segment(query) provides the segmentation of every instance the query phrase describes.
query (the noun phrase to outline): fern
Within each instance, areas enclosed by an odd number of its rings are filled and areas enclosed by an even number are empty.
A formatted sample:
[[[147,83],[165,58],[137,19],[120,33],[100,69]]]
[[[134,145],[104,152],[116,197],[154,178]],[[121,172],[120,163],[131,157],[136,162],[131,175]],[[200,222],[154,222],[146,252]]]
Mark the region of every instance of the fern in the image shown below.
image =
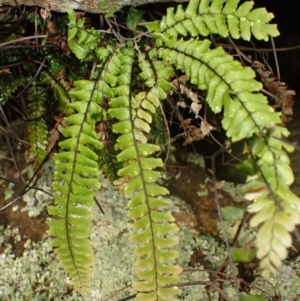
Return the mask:
[[[218,34],[223,37],[231,36],[236,39],[242,38],[249,42],[252,33],[258,40],[268,40],[269,36],[277,36],[279,33],[275,24],[267,24],[275,16],[271,13],[268,13],[265,8],[259,8],[251,10],[255,1],[246,1],[238,7],[240,0],[215,0],[211,2],[210,0],[191,0],[185,11],[180,4],[174,14],[174,8],[169,8],[166,16],[163,17],[161,23],[155,22],[155,27],[160,26],[159,32],[169,37],[175,38],[179,35],[185,36],[190,35],[193,37],[202,36],[207,36],[210,34]]]
[[[64,140],[59,144],[62,151],[55,155],[56,172],[53,186],[56,205],[49,207],[49,213],[54,216],[49,222],[50,230],[57,255],[65,269],[70,275],[76,289],[85,297],[89,294],[91,268],[93,256],[89,238],[91,218],[90,211],[94,204],[95,191],[99,188],[98,176],[101,168],[114,181],[116,167],[119,178],[115,182],[130,198],[128,205],[128,216],[133,221],[130,241],[136,243],[136,277],[138,281],[133,284],[138,300],[175,300],[181,268],[173,262],[179,255],[173,248],[179,243],[175,233],[179,230],[168,208],[171,203],[162,197],[168,194],[168,190],[159,184],[161,174],[157,169],[163,167],[163,161],[154,154],[161,150],[158,145],[149,142],[152,121],[161,110],[161,101],[165,99],[172,86],[170,81],[175,69],[181,70],[199,90],[207,90],[206,101],[214,113],[223,113],[222,125],[231,141],[245,140],[245,151],[250,156],[241,166],[249,175],[243,190],[248,200],[256,200],[248,211],[257,212],[251,221],[252,227],[261,224],[256,243],[264,275],[274,271],[286,256],[286,250],[291,241],[289,232],[300,222],[300,200],[290,191],[289,186],[294,181],[286,150],[292,151],[291,147],[279,140],[288,135],[288,131],[280,126],[280,114],[274,111],[260,92],[263,85],[255,80],[255,72],[249,67],[244,67],[221,48],[210,49],[210,40],[198,39],[211,33],[249,40],[251,36],[264,40],[279,34],[275,25],[267,23],[274,17],[264,9],[253,9],[253,1],[245,2],[239,6],[239,0],[191,0],[185,10],[180,4],[175,11],[170,7],[161,22],[156,21],[147,25],[150,32],[149,45],[135,37],[131,40],[118,36],[101,40],[98,31],[84,28],[84,19],[77,19],[74,11],[68,10],[69,19],[68,38],[69,47],[80,60],[91,58],[97,60],[97,66],[91,80],[74,81],[74,87],[67,92],[74,101],[61,104],[67,126],[63,131]],[[100,142],[96,124],[108,121],[112,124],[112,132],[118,137],[111,140],[116,142],[113,156],[108,144]],[[140,81],[143,90],[133,86],[136,81]]]
[[[27,107],[28,111],[28,122],[27,129],[29,144],[29,153],[28,155],[32,165],[35,170],[41,165],[44,160],[46,156],[47,141],[48,133],[47,126],[45,121],[46,105],[46,96],[45,91],[42,87],[37,85],[33,85],[30,89],[29,94],[27,98],[28,103]]]
[[[85,81],[77,81],[74,88],[70,93],[77,101],[68,104],[68,107],[76,111],[73,115],[68,116],[64,120],[68,126],[62,130],[65,139],[58,144],[63,151],[59,153],[55,154],[55,160],[56,170],[54,174],[54,178],[53,188],[55,192],[54,196],[56,205],[48,207],[49,214],[59,217],[56,219],[52,219],[48,222],[50,227],[49,234],[56,236],[52,241],[52,245],[56,247],[56,253],[67,273],[71,276],[74,287],[86,298],[89,294],[91,271],[91,267],[93,260],[93,253],[91,243],[89,239],[90,232],[91,216],[90,211],[94,204],[95,191],[99,189],[100,185],[98,180],[99,170],[97,161],[98,157],[94,150],[96,148],[102,149],[103,145],[98,139],[97,135],[94,129],[95,123],[101,119],[101,109],[97,102],[93,101],[94,90],[94,86],[85,87]],[[86,89],[91,88],[91,91],[85,90],[85,94],[78,98],[78,92],[79,94],[83,85]],[[102,99],[97,98],[98,102]]]
[[[141,70],[140,76],[145,80],[145,84],[151,88],[148,92],[141,92],[134,96],[130,93],[130,87],[126,88],[126,82],[120,81],[115,89],[119,93],[117,97],[111,99],[108,114],[120,121],[113,125],[113,131],[122,135],[117,139],[117,148],[122,150],[117,157],[119,161],[124,162],[124,167],[119,170],[118,175],[126,178],[127,184],[124,189],[124,193],[135,194],[128,204],[129,218],[134,220],[132,228],[135,233],[129,238],[133,242],[139,244],[134,251],[138,258],[135,264],[136,268],[136,276],[139,281],[133,284],[133,288],[139,292],[137,300],[170,300],[169,296],[177,293],[177,287],[164,287],[178,282],[181,268],[176,265],[170,265],[170,261],[178,258],[178,253],[170,248],[178,243],[178,238],[171,235],[179,230],[171,214],[164,211],[165,207],[170,205],[169,201],[157,197],[161,195],[165,195],[169,192],[156,182],[162,175],[157,171],[151,169],[164,166],[161,159],[151,157],[153,153],[159,151],[159,146],[147,143],[147,138],[145,134],[150,132],[151,115],[162,99],[166,98],[165,90],[171,88],[168,79],[173,72],[172,68],[168,68],[160,61],[152,63],[139,53],[138,59]],[[133,47],[126,47],[120,51],[119,57],[124,66],[118,75],[120,79],[129,72],[133,61],[134,51]]]
[[[59,112],[64,115],[67,116],[71,115],[74,111],[68,107],[68,103],[72,102],[72,98],[71,97],[68,93],[69,88],[70,88],[68,83],[62,78],[58,80],[57,80],[48,73],[44,72],[41,75],[41,79],[42,77],[41,83],[45,85],[51,86],[53,93],[53,95],[58,104]]]
[[[255,212],[261,211],[251,220],[252,227],[263,223],[258,233],[256,244],[258,249],[257,256],[261,259],[261,267],[266,277],[270,271],[275,273],[275,268],[281,265],[281,261],[287,256],[287,248],[291,242],[289,231],[293,231],[296,224],[300,222],[299,215],[300,199],[290,191],[289,186],[293,181],[293,175],[286,150],[293,151],[290,147],[279,140],[288,135],[288,131],[276,125],[281,123],[280,114],[275,112],[268,104],[267,100],[262,94],[257,93],[263,85],[255,80],[255,73],[250,67],[243,67],[220,47],[210,50],[210,42],[206,40],[199,41],[194,39],[185,40],[176,38],[179,34],[206,35],[205,31],[201,33],[202,26],[195,27],[198,11],[202,20],[209,32],[227,36],[229,31],[234,38],[238,38],[241,32],[242,37],[247,40],[252,32],[256,38],[267,40],[268,35],[276,36],[278,32],[275,25],[265,24],[274,16],[263,9],[251,10],[253,2],[246,2],[237,9],[238,1],[227,1],[223,8],[224,1],[215,1],[209,6],[210,1],[190,1],[184,15],[180,5],[174,16],[172,8],[168,10],[168,14],[160,24],[151,24],[149,28],[156,31],[153,36],[157,38],[158,53],[160,57],[184,71],[193,84],[197,85],[200,90],[207,90],[206,100],[214,113],[224,112],[222,123],[228,137],[235,141],[249,138],[246,150],[251,158],[244,165],[251,163],[251,168],[247,167],[246,171],[255,171],[253,175],[249,176],[244,189],[247,199],[252,200],[256,199],[256,203],[251,207],[250,211]],[[227,17],[228,30],[224,30],[225,22],[220,23],[214,14],[221,14]],[[245,27],[238,20],[245,22],[245,17],[251,24]],[[231,18],[236,18],[234,27],[231,22]],[[286,219],[290,220],[289,224],[285,225]],[[280,241],[279,237],[284,237],[284,241]],[[206,14],[211,17],[205,19]],[[291,208],[297,209],[293,213]]]
[[[23,85],[26,85],[31,79],[31,77],[21,76],[18,74],[6,74],[5,72],[1,72],[0,80],[1,94],[0,101],[0,105],[4,105],[5,103],[9,101],[10,97],[17,91],[17,89]]]
[[[72,52],[76,55],[78,59],[86,59],[91,50],[94,50],[98,44],[100,39],[100,34],[98,30],[92,29],[85,29],[85,18],[77,18],[74,10],[68,8],[67,10],[69,19],[68,30],[68,45]]]

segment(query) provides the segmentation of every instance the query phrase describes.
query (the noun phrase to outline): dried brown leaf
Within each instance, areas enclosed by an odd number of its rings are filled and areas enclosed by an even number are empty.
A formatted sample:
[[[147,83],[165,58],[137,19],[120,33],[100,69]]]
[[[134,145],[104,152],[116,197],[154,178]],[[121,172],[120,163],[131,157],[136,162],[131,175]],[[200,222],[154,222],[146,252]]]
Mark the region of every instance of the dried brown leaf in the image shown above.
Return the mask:
[[[59,32],[55,24],[51,21],[47,21],[47,25],[46,26],[47,28],[51,34],[55,34]]]
[[[63,117],[61,116],[54,116],[54,119],[56,122],[53,128],[49,131],[48,136],[48,144],[46,150],[46,152],[47,154],[52,151],[53,147],[54,148],[58,141],[63,128],[67,125],[63,122]]]
[[[282,112],[282,122],[286,123],[291,120],[293,113],[294,97],[297,93],[293,90],[289,90],[287,84],[281,81],[271,72],[267,70],[264,64],[258,61],[254,61],[252,66],[260,77],[264,86],[270,93],[274,95],[275,102],[273,105],[276,109],[280,108]]]
[[[206,121],[204,119],[203,121],[202,119],[200,128],[204,137],[210,134],[211,130],[215,129],[214,128],[213,126]]]
[[[192,112],[195,113],[196,116],[200,114],[199,113],[202,108],[202,104],[197,102],[192,102],[191,107]]]

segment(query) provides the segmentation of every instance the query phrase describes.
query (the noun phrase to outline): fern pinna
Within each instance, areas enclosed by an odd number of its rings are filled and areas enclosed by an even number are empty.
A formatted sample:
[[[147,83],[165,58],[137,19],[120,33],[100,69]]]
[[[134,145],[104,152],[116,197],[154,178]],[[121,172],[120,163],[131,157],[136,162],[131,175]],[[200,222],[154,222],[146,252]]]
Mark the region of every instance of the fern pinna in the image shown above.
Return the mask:
[[[259,227],[256,244],[264,275],[274,271],[286,256],[286,250],[291,241],[289,232],[300,222],[300,200],[290,191],[289,186],[293,181],[293,175],[286,150],[292,151],[292,147],[280,141],[289,132],[280,125],[280,115],[270,107],[265,97],[261,94],[262,84],[255,80],[255,72],[249,67],[244,67],[221,48],[210,49],[211,42],[203,37],[211,33],[249,40],[252,34],[259,40],[278,35],[276,25],[267,23],[274,17],[263,8],[253,9],[253,1],[247,1],[238,6],[240,0],[191,0],[185,10],[180,4],[176,10],[170,7],[161,22],[156,21],[147,24],[149,40],[141,36],[125,39],[117,33],[115,39],[104,39],[94,30],[84,30],[84,19],[77,19],[74,11],[68,9],[69,21],[68,41],[71,49],[79,59],[95,57],[97,64],[92,80],[81,80],[73,82],[75,87],[68,92],[74,101],[67,105],[73,111],[63,119],[68,126],[63,130],[64,139],[59,145],[62,150],[55,157],[56,168],[54,188],[56,205],[49,207],[49,213],[58,217],[50,220],[50,234],[56,237],[53,241],[59,259],[72,278],[76,289],[84,295],[88,296],[92,255],[89,226],[91,222],[90,211],[94,203],[95,192],[99,187],[98,177],[101,166],[105,165],[106,172],[112,165],[97,162],[105,145],[100,142],[95,131],[96,123],[108,118],[112,124],[112,131],[118,135],[115,146],[119,163],[117,184],[131,197],[128,206],[128,216],[133,221],[131,241],[136,243],[136,277],[138,281],[133,284],[138,300],[175,300],[181,268],[173,262],[179,255],[173,248],[179,242],[175,234],[178,230],[172,215],[168,210],[170,202],[163,198],[169,191],[158,183],[161,173],[157,169],[163,166],[162,160],[154,155],[160,150],[158,145],[149,142],[152,119],[160,110],[161,102],[170,90],[174,68],[182,71],[199,90],[207,90],[206,101],[214,113],[223,113],[222,123],[227,135],[232,141],[245,140],[245,151],[250,157],[240,165],[249,175],[244,190],[246,199],[255,201],[248,210],[255,213],[250,224]],[[137,78],[142,84],[142,90],[133,85]],[[134,72],[138,67],[139,75]]]

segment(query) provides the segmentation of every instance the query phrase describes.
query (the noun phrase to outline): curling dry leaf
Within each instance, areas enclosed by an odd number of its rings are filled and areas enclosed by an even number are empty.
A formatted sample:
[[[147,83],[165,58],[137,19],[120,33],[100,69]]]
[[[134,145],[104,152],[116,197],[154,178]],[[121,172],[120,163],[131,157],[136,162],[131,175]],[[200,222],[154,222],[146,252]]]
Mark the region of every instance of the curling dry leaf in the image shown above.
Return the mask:
[[[267,70],[264,64],[258,61],[254,61],[252,66],[260,77],[266,89],[276,97],[275,99],[276,103],[274,107],[282,109],[282,121],[285,123],[291,120],[293,113],[294,97],[297,93],[293,90],[288,89],[286,83],[280,81],[272,72]]]

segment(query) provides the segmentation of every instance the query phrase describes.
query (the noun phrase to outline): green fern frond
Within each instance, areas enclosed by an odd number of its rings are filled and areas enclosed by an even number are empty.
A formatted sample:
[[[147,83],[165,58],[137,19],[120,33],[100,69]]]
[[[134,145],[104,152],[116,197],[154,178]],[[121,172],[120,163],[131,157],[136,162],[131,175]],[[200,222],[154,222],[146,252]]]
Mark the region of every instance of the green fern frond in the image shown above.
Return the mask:
[[[85,297],[89,295],[91,272],[91,265],[93,261],[93,251],[89,237],[90,233],[91,217],[90,211],[94,204],[95,191],[99,189],[100,185],[98,178],[99,174],[98,157],[94,149],[100,149],[104,146],[99,140],[95,130],[95,123],[102,119],[101,103],[103,92],[100,95],[95,89],[96,83],[82,80],[74,83],[75,87],[69,93],[76,101],[68,104],[68,107],[77,112],[63,119],[68,126],[61,131],[65,138],[59,145],[62,151],[54,155],[56,168],[54,175],[54,180],[53,187],[56,206],[52,206],[48,207],[49,215],[57,216],[57,220],[53,218],[48,222],[51,229],[47,232],[57,238],[52,240],[52,245],[56,247],[55,251],[66,272],[71,276],[74,287]]]
[[[176,40],[177,35],[164,32],[164,24],[162,30],[152,35],[158,39],[157,46],[159,57],[185,72],[192,83],[202,90],[207,90],[206,101],[214,113],[223,112],[222,124],[227,136],[233,141],[237,141],[248,138],[250,142],[246,150],[251,158],[244,164],[253,165],[249,169],[252,173],[244,190],[248,199],[257,201],[251,210],[257,213],[251,221],[251,225],[256,226],[262,223],[258,235],[256,244],[258,249],[257,255],[261,260],[261,266],[264,275],[275,271],[287,254],[287,247],[291,240],[289,232],[300,222],[300,200],[290,191],[289,187],[293,181],[293,174],[289,164],[289,160],[286,150],[290,150],[288,145],[283,145],[280,139],[289,134],[287,130],[279,126],[281,122],[279,114],[268,103],[266,97],[259,93],[263,85],[255,80],[255,72],[249,67],[243,67],[240,62],[234,60],[232,56],[227,55],[221,47],[211,50],[209,49],[210,41],[206,40],[200,41],[196,39],[182,40]],[[209,6],[210,1],[200,1],[199,10],[200,14],[219,9],[223,6],[223,1],[215,1]],[[222,11],[241,14],[241,10],[236,10],[237,1],[228,0]],[[185,12],[192,20],[197,13],[198,1],[191,1]],[[287,228],[283,226],[284,222],[288,217],[293,220]],[[270,18],[261,13],[266,23]],[[175,22],[169,22],[170,27],[175,28]],[[265,31],[262,35],[265,39],[269,31]],[[282,242],[279,238],[281,234],[286,239]],[[254,10],[256,14],[260,14],[261,10]],[[295,213],[290,209],[294,207]],[[166,20],[171,16],[166,16]]]
[[[181,69],[198,89],[207,91],[206,101],[214,113],[223,113],[222,125],[231,141],[247,140],[245,150],[250,156],[241,166],[250,174],[243,190],[248,200],[256,200],[250,210],[256,213],[251,222],[252,226],[262,225],[258,233],[257,248],[264,274],[275,271],[287,254],[286,250],[291,241],[289,232],[300,222],[300,200],[288,189],[294,178],[287,153],[291,148],[279,140],[289,132],[280,126],[280,114],[275,112],[269,105],[266,98],[259,92],[263,85],[255,80],[255,73],[250,67],[244,67],[220,47],[210,50],[210,40],[198,40],[197,36],[206,36],[212,33],[227,37],[250,39],[252,35],[258,39],[268,40],[269,36],[279,35],[276,25],[268,23],[274,17],[264,9],[253,9],[253,1],[244,2],[238,7],[240,0],[191,0],[185,10],[180,4],[177,9],[169,8],[161,23],[156,21],[147,25],[155,42],[139,49],[139,40],[135,38],[131,41],[115,43],[116,38],[104,40],[99,48],[100,33],[93,29],[85,29],[84,18],[77,19],[75,12],[69,8],[68,43],[71,50],[79,60],[97,59],[97,66],[92,76],[98,80],[77,80],[69,93],[73,100],[63,102],[66,126],[62,133],[66,139],[59,144],[62,151],[55,156],[56,167],[54,189],[56,206],[49,207],[49,213],[58,217],[49,221],[50,228],[49,233],[57,237],[53,241],[59,259],[72,278],[75,287],[84,297],[88,295],[93,254],[89,238],[91,221],[90,210],[94,203],[95,191],[99,188],[98,177],[100,168],[112,176],[116,165],[124,193],[132,195],[128,205],[128,216],[133,222],[133,233],[130,240],[136,244],[136,276],[138,280],[133,286],[140,301],[153,301],[175,300],[181,268],[173,263],[179,254],[172,249],[179,241],[174,234],[178,229],[168,208],[170,202],[160,197],[168,194],[168,190],[159,184],[161,173],[155,169],[163,167],[163,161],[154,154],[161,149],[157,144],[149,143],[152,121],[171,87],[170,79],[175,69]],[[112,132],[118,135],[115,145],[117,164],[110,157],[111,153],[107,145],[100,143],[95,126],[97,122],[106,120],[113,121]],[[142,81],[143,89],[133,85],[137,81]],[[109,106],[108,117],[102,108],[107,106],[106,100]],[[135,74],[138,67],[141,73]]]
[[[85,28],[85,18],[76,19],[76,15],[75,11],[70,8],[65,9],[67,10],[69,20],[68,27],[68,45],[72,52],[75,54],[78,59],[86,59],[89,53],[96,48],[100,40],[100,32],[92,28],[88,29]]]
[[[243,67],[239,62],[234,60],[232,56],[227,55],[221,46],[213,50],[209,50],[210,42],[207,40],[200,41],[193,39],[186,41],[181,39],[176,42],[173,47],[160,47],[158,51],[159,56],[185,72],[193,84],[197,85],[200,90],[207,90],[206,100],[213,112],[218,113],[224,109],[224,116],[222,123],[228,137],[232,138],[232,141],[237,141],[242,139],[251,137],[254,133],[260,133],[265,127],[280,123],[280,114],[275,112],[268,104],[267,99],[262,94],[256,93],[262,88],[262,84],[255,80],[255,72],[249,67]],[[241,123],[243,123],[243,127],[239,128]]]
[[[264,135],[255,135],[248,144],[251,159],[246,161],[247,169],[257,171],[256,174],[249,176],[243,190],[246,199],[254,202],[249,208],[249,212],[256,213],[250,222],[251,227],[256,227],[260,225],[256,240],[256,245],[258,250],[257,257],[261,260],[260,265],[263,270],[263,275],[267,277],[270,272],[276,273],[276,270],[287,256],[287,248],[290,247],[292,242],[290,232],[294,231],[296,225],[300,223],[300,198],[293,193],[289,187],[294,182],[294,177],[289,158],[285,150],[293,151],[293,147],[289,144],[281,141],[282,137],[289,135],[289,131],[281,126],[267,128]]]
[[[41,75],[41,83],[47,85],[49,85],[53,92],[54,97],[57,102],[59,111],[62,115],[67,116],[71,115],[74,111],[68,107],[68,103],[72,102],[71,96],[68,93],[69,88],[70,90],[70,85],[62,78],[58,80],[57,80],[47,72],[42,72]]]
[[[27,117],[28,121],[27,128],[29,147],[29,158],[33,167],[35,170],[41,165],[44,160],[46,156],[46,150],[48,142],[48,131],[47,126],[45,121],[46,105],[46,96],[45,89],[37,85],[33,85],[30,89],[29,93],[27,97],[27,103],[28,115]]]
[[[170,264],[179,254],[171,248],[178,243],[178,238],[172,235],[179,230],[170,212],[164,210],[170,205],[169,201],[159,198],[159,196],[168,194],[167,190],[156,182],[161,178],[160,172],[152,170],[158,167],[163,167],[162,159],[152,157],[154,153],[160,150],[159,146],[147,142],[147,135],[150,131],[150,125],[152,121],[152,115],[160,104],[160,100],[166,98],[166,90],[170,89],[169,77],[173,73],[173,69],[165,66],[163,62],[158,61],[152,62],[143,55],[138,53],[138,61],[141,71],[140,76],[151,90],[140,92],[134,96],[130,90],[130,84],[132,80],[130,76],[135,57],[134,48],[128,46],[115,53],[123,68],[114,69],[108,62],[107,69],[114,70],[114,76],[118,75],[117,84],[113,89],[116,95],[109,103],[110,108],[108,112],[111,117],[120,120],[112,126],[115,133],[121,134],[117,141],[116,148],[122,150],[116,158],[124,164],[117,174],[127,183],[124,189],[125,193],[134,195],[128,204],[129,212],[128,217],[134,221],[132,228],[135,233],[131,236],[130,240],[138,245],[135,250],[138,259],[135,264],[136,268],[136,276],[140,282],[133,283],[133,288],[138,291],[137,300],[168,300],[178,292],[177,288],[171,285],[178,283],[181,270],[179,266]]]
[[[159,39],[159,34],[162,33],[171,39],[173,38],[177,39],[179,35],[184,36],[191,35],[192,37],[203,36],[207,36],[210,34],[218,34],[223,37],[231,36],[236,39],[242,38],[249,41],[252,33],[256,39],[268,41],[270,35],[274,37],[279,35],[277,25],[267,23],[275,17],[272,13],[268,13],[265,8],[257,8],[252,10],[254,3],[253,1],[247,1],[238,6],[240,0],[191,0],[184,11],[182,4],[178,6],[175,13],[173,7],[167,9],[167,15],[163,17],[161,22],[155,22],[150,25],[148,29],[156,31],[155,37]]]

